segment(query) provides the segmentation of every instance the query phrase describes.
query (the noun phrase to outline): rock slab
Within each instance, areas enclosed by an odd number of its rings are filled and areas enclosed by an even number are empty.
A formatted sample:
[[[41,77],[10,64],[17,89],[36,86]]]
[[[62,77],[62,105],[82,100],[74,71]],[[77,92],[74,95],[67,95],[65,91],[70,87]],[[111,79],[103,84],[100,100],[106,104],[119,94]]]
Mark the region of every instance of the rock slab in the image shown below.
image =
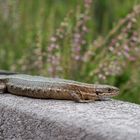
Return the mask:
[[[8,94],[0,94],[0,140],[140,140],[140,106],[135,104],[115,100],[105,101],[98,101],[94,103],[76,103],[72,101],[50,100],[34,99],[25,97],[21,97]]]

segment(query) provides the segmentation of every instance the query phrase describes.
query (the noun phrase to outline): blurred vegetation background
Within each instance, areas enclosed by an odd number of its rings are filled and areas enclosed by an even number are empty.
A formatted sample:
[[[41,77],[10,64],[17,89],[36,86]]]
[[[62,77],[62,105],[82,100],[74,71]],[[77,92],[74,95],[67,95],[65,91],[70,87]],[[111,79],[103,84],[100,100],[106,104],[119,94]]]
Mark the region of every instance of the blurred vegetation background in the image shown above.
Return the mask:
[[[0,0],[0,69],[16,71],[30,74],[34,74],[71,79],[84,82],[110,84],[119,87],[121,90],[121,94],[116,98],[140,104],[140,21],[139,14],[140,16],[140,0],[72,0],[68,1],[64,0]]]

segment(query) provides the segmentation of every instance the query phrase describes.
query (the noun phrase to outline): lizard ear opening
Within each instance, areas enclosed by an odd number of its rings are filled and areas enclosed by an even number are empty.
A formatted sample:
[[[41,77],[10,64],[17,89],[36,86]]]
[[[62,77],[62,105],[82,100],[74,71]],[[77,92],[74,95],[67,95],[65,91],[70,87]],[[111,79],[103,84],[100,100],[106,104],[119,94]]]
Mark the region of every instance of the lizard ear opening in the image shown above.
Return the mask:
[[[96,91],[96,95],[99,95],[103,93],[99,91]]]

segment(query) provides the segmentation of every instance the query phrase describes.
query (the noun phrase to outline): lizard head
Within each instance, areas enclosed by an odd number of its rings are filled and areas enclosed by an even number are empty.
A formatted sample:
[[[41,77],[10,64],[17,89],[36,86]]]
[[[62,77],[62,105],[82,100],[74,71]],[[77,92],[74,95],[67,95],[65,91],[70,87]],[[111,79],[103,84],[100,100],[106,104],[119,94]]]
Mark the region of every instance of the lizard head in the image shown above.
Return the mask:
[[[95,91],[98,96],[106,97],[110,97],[115,96],[119,94],[119,88],[113,86],[107,85],[98,85],[96,89],[95,87],[96,91]]]

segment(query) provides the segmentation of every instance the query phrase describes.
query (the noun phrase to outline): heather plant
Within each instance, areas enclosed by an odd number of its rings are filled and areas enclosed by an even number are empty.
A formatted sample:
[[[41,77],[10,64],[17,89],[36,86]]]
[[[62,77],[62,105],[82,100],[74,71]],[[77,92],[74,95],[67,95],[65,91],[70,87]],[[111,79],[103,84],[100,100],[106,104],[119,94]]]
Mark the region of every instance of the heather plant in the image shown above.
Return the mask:
[[[89,0],[85,0],[84,3],[84,7],[83,11],[80,7],[77,7],[76,15],[74,17],[74,11],[70,11],[66,16],[63,21],[50,38],[46,44],[46,48],[42,45],[41,38],[41,34],[38,34],[41,32],[39,28],[35,34],[35,38],[33,44],[33,46],[29,47],[31,50],[29,54],[23,56],[18,62],[18,63],[20,67],[23,72],[26,71],[33,73],[40,73],[53,77],[63,77],[70,78],[68,77],[74,78],[76,75],[79,76],[78,74],[75,75],[79,69],[82,65],[83,60],[82,56],[87,49],[88,48],[84,48],[88,45],[86,39],[86,38],[88,31],[88,29],[87,24],[90,18],[89,16],[91,4],[93,2]]]
[[[60,25],[60,26],[56,31],[56,32],[50,39],[49,46],[48,44],[47,51],[47,72],[49,76],[54,77],[60,76],[60,75],[64,70],[62,66],[63,56],[61,56],[61,51],[63,47],[62,44],[63,46],[63,40],[64,42],[66,35],[67,37],[69,33],[68,28],[68,21],[69,13],[64,20]]]
[[[123,72],[126,67],[127,69],[128,63],[131,63],[131,66],[136,61],[138,60],[137,55],[138,55],[140,51],[139,44],[140,46],[139,35],[139,31],[137,31],[136,25],[138,21],[137,22],[140,12],[140,6],[138,6],[134,8],[134,10],[118,23],[112,30],[107,37],[101,40],[98,41],[100,41],[99,43],[96,39],[90,49],[85,53],[85,62],[87,63],[93,60],[96,64],[98,62],[99,65],[94,69],[95,68],[91,69],[90,75],[92,79],[92,77],[96,77],[96,81],[103,82],[109,82],[109,77],[113,76],[121,75]],[[98,59],[97,58],[91,55],[93,51],[94,51],[93,55],[95,55],[96,52],[101,53]]]

